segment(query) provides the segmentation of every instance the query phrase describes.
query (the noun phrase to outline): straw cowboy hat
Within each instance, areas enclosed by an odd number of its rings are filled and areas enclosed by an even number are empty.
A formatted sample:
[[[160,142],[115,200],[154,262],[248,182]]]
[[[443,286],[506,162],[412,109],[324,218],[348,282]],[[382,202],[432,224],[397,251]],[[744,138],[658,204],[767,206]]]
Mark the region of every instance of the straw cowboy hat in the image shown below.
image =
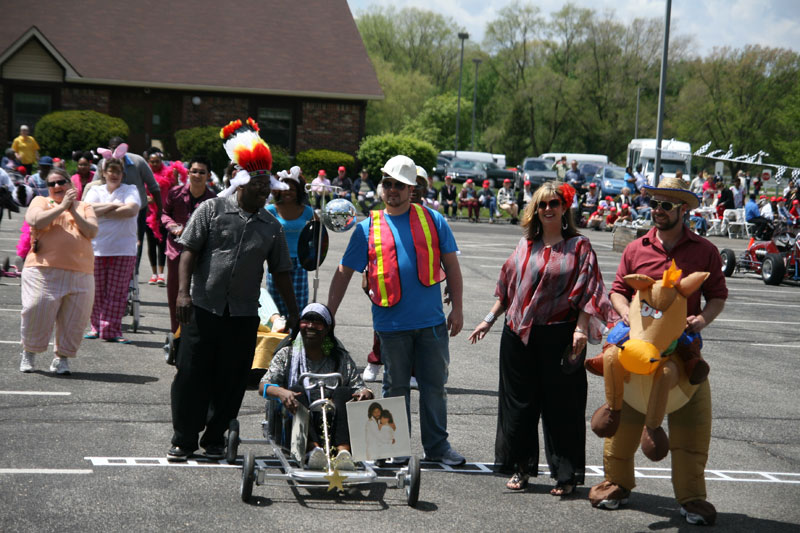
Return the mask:
[[[699,207],[699,198],[689,190],[688,184],[681,178],[666,177],[660,181],[659,186],[655,186],[645,185],[643,188],[647,191],[650,196],[657,195],[667,197],[686,204],[690,210]]]

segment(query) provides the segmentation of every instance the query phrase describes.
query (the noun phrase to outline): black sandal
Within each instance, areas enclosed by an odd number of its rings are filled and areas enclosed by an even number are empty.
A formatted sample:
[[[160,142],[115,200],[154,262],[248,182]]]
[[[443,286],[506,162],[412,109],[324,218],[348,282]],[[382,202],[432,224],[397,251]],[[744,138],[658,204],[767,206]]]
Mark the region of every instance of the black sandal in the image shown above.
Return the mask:
[[[550,492],[551,495],[561,497],[565,497],[573,494],[576,485],[568,483],[557,483],[556,485]]]
[[[523,490],[527,488],[528,484],[529,475],[520,472],[516,472],[506,484],[506,486],[509,490],[518,491]]]

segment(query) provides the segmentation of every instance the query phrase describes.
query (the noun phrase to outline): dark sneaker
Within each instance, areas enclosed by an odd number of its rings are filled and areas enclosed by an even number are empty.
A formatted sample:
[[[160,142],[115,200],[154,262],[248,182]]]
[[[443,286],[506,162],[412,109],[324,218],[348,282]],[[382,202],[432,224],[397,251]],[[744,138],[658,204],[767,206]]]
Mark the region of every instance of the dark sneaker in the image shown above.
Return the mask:
[[[218,446],[209,446],[205,448],[205,457],[209,459],[221,459],[225,457],[225,447],[220,445]]]
[[[184,462],[188,459],[192,452],[184,448],[178,446],[174,446],[170,448],[167,454],[167,460],[170,462]]]
[[[439,462],[449,466],[460,466],[466,463],[466,458],[452,448],[448,448],[446,452],[440,457],[425,457],[425,461],[435,462]]]

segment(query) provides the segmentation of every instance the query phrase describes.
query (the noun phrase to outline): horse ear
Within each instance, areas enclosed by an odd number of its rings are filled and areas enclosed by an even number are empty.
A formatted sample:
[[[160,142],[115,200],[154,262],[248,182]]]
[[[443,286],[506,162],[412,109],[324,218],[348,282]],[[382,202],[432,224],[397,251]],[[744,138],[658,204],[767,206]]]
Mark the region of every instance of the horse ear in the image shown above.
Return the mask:
[[[655,280],[646,275],[642,274],[630,274],[623,277],[624,281],[631,287],[636,290],[644,290],[650,288],[655,282]]]
[[[683,278],[676,284],[677,291],[683,296],[687,298],[692,294],[699,289],[702,284],[711,274],[707,272],[695,272]]]

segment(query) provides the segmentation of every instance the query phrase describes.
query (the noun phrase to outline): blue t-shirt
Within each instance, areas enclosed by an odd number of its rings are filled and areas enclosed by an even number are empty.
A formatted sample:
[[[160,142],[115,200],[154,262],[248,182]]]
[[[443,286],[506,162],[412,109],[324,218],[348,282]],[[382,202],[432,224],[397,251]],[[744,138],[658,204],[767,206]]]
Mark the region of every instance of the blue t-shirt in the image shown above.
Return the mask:
[[[752,219],[760,216],[760,211],[757,203],[751,200],[746,203],[745,208],[745,220],[749,222]]]
[[[283,227],[286,240],[291,258],[297,258],[297,252],[299,237],[307,222],[313,218],[314,210],[308,205],[306,205],[301,215],[297,218],[293,220],[286,220],[279,216],[276,206],[273,204],[266,206],[266,210],[276,218],[280,222]]]
[[[437,326],[445,321],[440,283],[427,288],[419,280],[416,264],[416,255],[411,232],[408,212],[402,215],[385,217],[394,237],[400,274],[402,296],[400,301],[392,307],[382,307],[372,303],[373,328],[377,331],[402,331]],[[356,226],[340,264],[362,273],[367,266],[369,238],[370,218],[367,218]],[[456,252],[458,248],[451,230],[443,216],[438,212],[428,209],[438,233],[441,255]]]

